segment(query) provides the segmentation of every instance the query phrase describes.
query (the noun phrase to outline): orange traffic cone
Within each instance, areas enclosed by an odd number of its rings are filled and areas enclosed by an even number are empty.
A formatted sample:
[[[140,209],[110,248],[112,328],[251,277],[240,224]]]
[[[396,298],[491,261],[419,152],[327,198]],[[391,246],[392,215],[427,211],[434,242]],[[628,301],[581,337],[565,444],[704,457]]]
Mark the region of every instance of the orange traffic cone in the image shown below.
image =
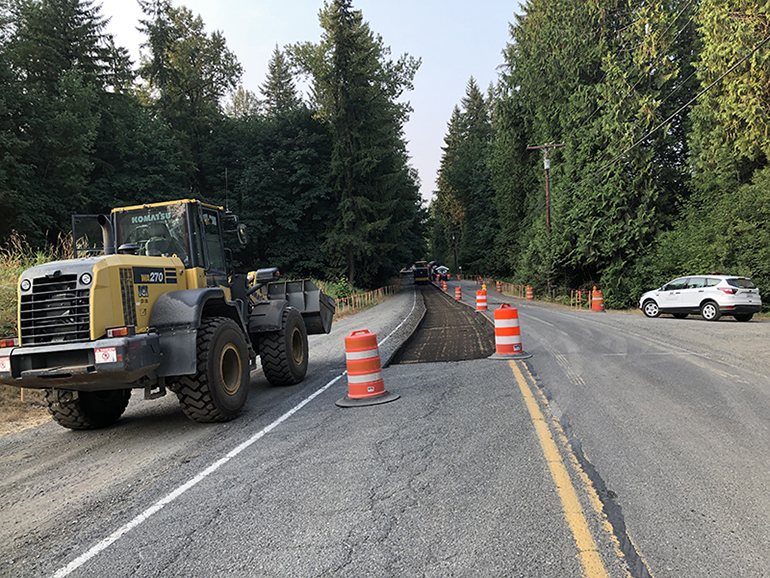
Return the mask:
[[[524,359],[532,357],[532,355],[522,350],[518,313],[516,308],[504,303],[499,308],[494,311],[496,352],[489,359]]]
[[[338,407],[357,407],[381,404],[393,401],[399,398],[399,395],[390,393],[385,390],[381,372],[381,365],[376,334],[371,333],[367,330],[357,330],[345,339],[348,386],[348,396],[335,402]]]
[[[592,294],[592,302],[591,307],[592,311],[604,311],[603,295],[601,291],[594,286]]]

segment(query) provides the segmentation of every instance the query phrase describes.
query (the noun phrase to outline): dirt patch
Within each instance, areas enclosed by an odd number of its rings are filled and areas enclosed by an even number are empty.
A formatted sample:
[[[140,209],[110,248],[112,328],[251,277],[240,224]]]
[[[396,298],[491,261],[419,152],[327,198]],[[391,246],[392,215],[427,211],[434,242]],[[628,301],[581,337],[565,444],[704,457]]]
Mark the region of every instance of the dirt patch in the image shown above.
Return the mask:
[[[0,384],[0,436],[37,426],[50,420],[50,416],[44,399],[44,392],[40,390],[24,390],[24,402],[21,398],[21,389],[14,387]]]
[[[494,328],[484,317],[467,306],[455,302],[432,285],[416,288],[425,299],[426,313],[419,327],[394,356],[390,364],[420,363],[454,361],[485,358],[495,353]]]

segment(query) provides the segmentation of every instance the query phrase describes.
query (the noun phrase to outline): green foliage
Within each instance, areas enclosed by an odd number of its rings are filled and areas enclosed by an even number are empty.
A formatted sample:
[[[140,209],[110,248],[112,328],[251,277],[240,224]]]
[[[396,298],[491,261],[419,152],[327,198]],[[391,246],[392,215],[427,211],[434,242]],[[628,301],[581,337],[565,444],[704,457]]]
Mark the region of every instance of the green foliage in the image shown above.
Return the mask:
[[[332,140],[331,156],[328,177],[336,210],[322,248],[328,263],[336,273],[346,275],[352,283],[364,286],[378,286],[404,263],[411,261],[423,251],[422,219],[416,174],[408,165],[402,125],[407,119],[409,104],[397,101],[404,91],[410,89],[419,61],[405,55],[395,62],[389,59],[389,50],[363,20],[361,12],[353,9],[350,0],[333,0],[321,12],[320,21],[324,31],[319,45],[301,44],[292,48],[292,60],[299,69],[312,76],[315,101],[319,109],[319,117],[328,122]]]
[[[71,257],[70,238],[59,238],[56,246],[48,246],[44,249],[36,249],[31,246],[24,237],[14,232],[0,248],[0,336],[15,336],[17,332],[17,286],[19,277],[25,269],[58,259]]]
[[[490,168],[490,158],[492,154],[492,125],[490,116],[491,100],[484,97],[473,78],[468,81],[465,97],[461,101],[462,109],[456,107],[449,122],[437,183],[436,199],[432,216],[432,256],[442,261],[447,261],[447,249],[457,244],[459,262],[466,273],[489,273],[496,269],[492,248],[499,231],[499,222]]]
[[[329,295],[336,299],[337,298],[341,298],[348,297],[354,294],[356,292],[345,276],[341,276],[338,280],[331,284],[330,292]]]
[[[494,254],[503,273],[544,293],[547,282],[559,284],[565,289],[602,284],[608,305],[632,306],[650,276],[662,275],[656,262],[649,262],[661,235],[678,219],[682,204],[689,197],[686,132],[690,124],[687,111],[671,119],[665,130],[651,132],[697,92],[690,60],[698,42],[692,25],[693,3],[686,1],[601,0],[580,4],[565,0],[531,0],[524,5],[525,12],[511,28],[512,41],[505,50],[506,65],[499,84],[494,117],[494,146],[489,163],[500,223]],[[542,151],[525,152],[527,146],[565,142],[565,147],[550,149],[551,234],[544,228],[545,188]]]
[[[189,186],[195,194],[205,196],[211,194],[210,175],[201,170],[201,157],[209,143],[209,137],[215,124],[220,121],[223,114],[222,101],[226,95],[236,89],[242,73],[242,68],[235,55],[227,48],[225,38],[219,30],[207,35],[202,19],[183,6],[176,9],[168,0],[140,0],[140,6],[149,19],[141,21],[141,29],[149,39],[144,46],[151,52],[142,62],[138,72],[146,81],[143,91],[144,98],[151,103],[161,118],[173,128],[175,137],[181,144]]]
[[[69,228],[71,213],[105,213],[113,207],[195,196],[204,201],[232,208],[252,230],[250,245],[233,251],[238,268],[279,267],[286,276],[338,277],[345,272],[360,285],[375,285],[424,253],[423,220],[416,173],[408,164],[402,126],[411,108],[399,98],[410,85],[420,62],[406,55],[393,62],[380,37],[372,33],[348,1],[328,5],[320,17],[326,34],[321,44],[274,51],[260,101],[254,93],[238,85],[242,68],[220,32],[207,33],[200,17],[168,0],[141,0],[146,54],[136,72],[126,53],[105,31],[101,8],[90,0],[11,0],[0,9],[0,212],[0,240],[19,231],[35,246],[43,246]],[[304,103],[294,87],[298,69],[309,75],[315,89],[311,105]],[[350,252],[354,257],[349,273],[345,258]],[[233,95],[224,111],[222,104],[226,94]],[[137,71],[143,84],[134,84]]]

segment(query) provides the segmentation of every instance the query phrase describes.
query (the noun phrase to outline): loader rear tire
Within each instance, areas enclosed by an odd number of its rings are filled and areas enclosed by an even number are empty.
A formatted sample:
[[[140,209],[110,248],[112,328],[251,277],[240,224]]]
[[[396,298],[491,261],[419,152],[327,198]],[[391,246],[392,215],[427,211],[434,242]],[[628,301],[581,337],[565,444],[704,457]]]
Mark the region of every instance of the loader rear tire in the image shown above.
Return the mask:
[[[71,392],[65,391],[46,390],[45,397],[50,415],[61,426],[75,430],[83,430],[103,428],[113,424],[119,419],[127,407],[131,392],[131,388],[111,390]]]
[[[265,376],[272,385],[293,385],[302,381],[306,375],[308,363],[308,344],[307,331],[302,317],[298,310],[292,307],[287,307],[283,313],[281,330],[262,334],[259,340],[259,352],[261,363]]]
[[[232,319],[225,317],[212,317],[203,319],[197,335],[197,374],[181,376],[172,379],[170,389],[176,393],[182,408],[187,417],[199,423],[225,422],[235,418],[246,402],[249,384],[249,365],[247,345],[241,329]]]

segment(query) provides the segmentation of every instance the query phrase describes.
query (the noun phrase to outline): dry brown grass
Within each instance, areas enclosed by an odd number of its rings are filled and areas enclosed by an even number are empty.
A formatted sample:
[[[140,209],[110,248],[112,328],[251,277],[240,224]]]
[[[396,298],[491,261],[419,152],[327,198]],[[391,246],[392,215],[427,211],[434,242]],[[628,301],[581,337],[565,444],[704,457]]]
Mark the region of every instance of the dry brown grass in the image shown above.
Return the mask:
[[[17,331],[17,284],[20,273],[33,266],[59,259],[72,257],[71,242],[68,236],[60,236],[55,246],[50,246],[43,250],[33,249],[23,236],[14,233],[0,249],[0,337],[15,336]],[[12,386],[0,385],[0,436],[38,425],[50,419],[46,408],[43,391],[38,390],[24,390],[24,401],[21,400],[21,389]]]

